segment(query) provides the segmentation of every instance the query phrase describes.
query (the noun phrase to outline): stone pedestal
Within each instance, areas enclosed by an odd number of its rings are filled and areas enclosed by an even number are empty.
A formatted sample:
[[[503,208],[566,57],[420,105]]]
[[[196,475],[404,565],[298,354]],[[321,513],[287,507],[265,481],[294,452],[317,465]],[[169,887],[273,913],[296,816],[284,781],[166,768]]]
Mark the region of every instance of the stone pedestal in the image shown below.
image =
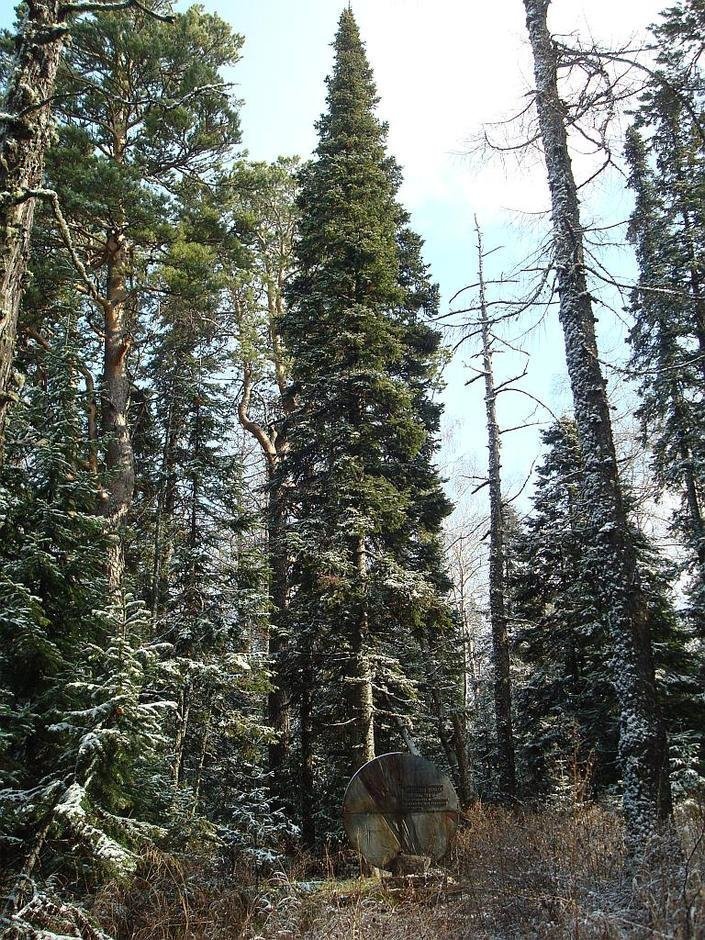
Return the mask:
[[[394,876],[403,876],[424,874],[428,872],[431,862],[431,858],[423,855],[416,855],[400,853],[388,866]]]

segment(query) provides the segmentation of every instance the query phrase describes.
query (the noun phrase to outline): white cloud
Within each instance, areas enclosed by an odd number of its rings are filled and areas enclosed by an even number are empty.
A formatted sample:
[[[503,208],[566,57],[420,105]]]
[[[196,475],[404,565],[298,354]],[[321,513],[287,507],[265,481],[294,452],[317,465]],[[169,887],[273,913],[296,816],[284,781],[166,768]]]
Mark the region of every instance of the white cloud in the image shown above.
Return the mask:
[[[413,209],[431,199],[456,204],[459,192],[482,213],[495,213],[503,207],[532,212],[545,206],[542,165],[536,161],[519,169],[509,157],[504,168],[498,164],[479,168],[457,158],[470,149],[470,141],[484,124],[507,118],[522,108],[531,85],[531,62],[525,33],[523,4],[518,0],[481,3],[462,0],[356,0],[353,4],[373,66],[381,97],[381,114],[390,122],[390,144],[405,168],[404,197]],[[552,27],[556,32],[589,34],[609,44],[617,44],[640,32],[656,17],[663,0],[644,0],[616,3],[612,0],[554,0],[550,14]]]

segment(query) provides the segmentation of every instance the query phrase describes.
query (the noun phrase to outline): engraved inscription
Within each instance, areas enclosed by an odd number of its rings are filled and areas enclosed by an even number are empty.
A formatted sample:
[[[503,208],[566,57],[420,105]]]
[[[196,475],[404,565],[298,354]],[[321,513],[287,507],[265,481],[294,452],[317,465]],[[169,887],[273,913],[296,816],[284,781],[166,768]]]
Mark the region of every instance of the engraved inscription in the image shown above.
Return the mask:
[[[346,830],[353,845],[373,866],[392,869],[398,856],[422,856],[435,860],[441,858],[448,850],[458,823],[459,808],[457,797],[449,780],[431,763],[418,755],[391,753],[374,759],[359,769],[347,786],[343,807],[343,818]]]
[[[401,811],[405,813],[419,813],[445,810],[449,806],[447,797],[444,793],[444,785],[440,784],[404,784],[402,788],[402,800]]]

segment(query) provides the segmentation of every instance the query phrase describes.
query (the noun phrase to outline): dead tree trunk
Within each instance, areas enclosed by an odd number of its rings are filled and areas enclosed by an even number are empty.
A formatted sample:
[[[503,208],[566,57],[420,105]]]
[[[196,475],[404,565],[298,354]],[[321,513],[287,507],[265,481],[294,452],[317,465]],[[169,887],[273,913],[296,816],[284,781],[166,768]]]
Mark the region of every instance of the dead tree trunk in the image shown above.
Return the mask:
[[[537,110],[551,197],[554,252],[567,364],[585,469],[586,503],[593,508],[589,522],[599,589],[603,596],[611,630],[613,680],[620,708],[620,749],[628,848],[638,854],[657,830],[659,821],[671,812],[666,741],[658,704],[650,634],[649,613],[642,589],[618,475],[606,388],[599,363],[594,318],[585,272],[584,251],[577,190],[568,148],[565,107],[558,94],[556,49],[547,25],[548,0],[524,0],[528,31],[533,52]]]
[[[51,139],[51,103],[57,71],[66,35],[66,27],[61,24],[60,0],[33,0],[27,4],[26,19],[18,39],[15,70],[11,72],[9,85],[0,119],[0,462],[3,456],[5,424],[8,406],[15,397],[13,386],[13,362],[16,342],[19,310],[27,268],[36,198],[28,194],[42,186],[45,154]]]
[[[493,655],[495,714],[499,779],[502,797],[510,801],[516,798],[515,754],[512,721],[512,702],[509,643],[505,605],[505,560],[503,510],[501,480],[500,436],[496,413],[496,393],[493,370],[492,339],[485,295],[482,235],[476,220],[480,322],[488,445],[488,482],[490,507],[489,594],[489,605]]]

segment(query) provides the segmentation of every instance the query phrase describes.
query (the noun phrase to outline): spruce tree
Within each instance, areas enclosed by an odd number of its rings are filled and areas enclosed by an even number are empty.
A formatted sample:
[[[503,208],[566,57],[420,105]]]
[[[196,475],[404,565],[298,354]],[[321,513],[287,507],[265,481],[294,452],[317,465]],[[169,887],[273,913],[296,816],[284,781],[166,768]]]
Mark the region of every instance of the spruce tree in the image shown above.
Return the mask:
[[[705,249],[705,221],[700,204],[704,179],[702,161],[696,150],[685,146],[687,117],[664,90],[650,96],[644,104],[637,125],[628,132],[625,152],[630,168],[629,184],[636,198],[628,232],[639,264],[639,279],[632,295],[631,366],[639,377],[639,417],[644,436],[651,446],[656,480],[659,490],[674,489],[683,501],[673,520],[675,532],[685,540],[692,579],[690,590],[692,614],[705,637],[705,461],[703,413],[703,350],[700,323],[705,302],[700,282]],[[641,134],[650,132],[648,145]]]
[[[618,730],[617,706],[608,671],[609,643],[606,616],[587,557],[588,508],[582,495],[583,474],[576,428],[573,420],[565,419],[544,431],[545,458],[537,469],[532,509],[515,540],[513,569],[510,581],[515,622],[514,649],[525,668],[517,697],[517,717],[522,756],[524,793],[539,796],[556,786],[556,773],[569,762],[597,789],[617,781],[616,756]]]
[[[282,332],[292,359],[292,394],[297,402],[288,426],[291,449],[284,466],[293,492],[290,542],[294,554],[290,622],[297,641],[291,657],[301,685],[301,765],[305,787],[315,766],[312,736],[315,727],[330,776],[338,789],[354,768],[374,756],[379,735],[385,736],[383,710],[393,719],[410,696],[404,658],[419,654],[424,608],[441,605],[447,583],[440,569],[439,526],[449,507],[432,463],[440,409],[430,398],[440,337],[423,319],[437,307],[437,292],[427,279],[419,240],[408,228],[406,214],[396,200],[401,172],[386,151],[387,128],[376,116],[377,99],[372,74],[352,11],[345,10],[334,42],[335,62],[328,84],[327,110],[318,123],[319,141],[313,161],[301,172],[300,231],[295,246],[297,270],[289,291]]]
[[[50,874],[94,884],[102,876],[131,871],[137,862],[133,849],[156,834],[150,826],[158,820],[167,798],[163,717],[171,702],[146,686],[159,668],[159,651],[148,642],[144,606],[132,601],[105,609],[106,589],[103,567],[105,539],[101,518],[95,514],[95,476],[87,456],[77,362],[81,362],[72,335],[47,339],[42,363],[43,382],[26,387],[8,435],[8,457],[2,477],[2,594],[0,680],[9,710],[1,761],[4,871],[11,879],[21,875],[12,888],[11,911],[24,897],[31,878],[41,884]],[[64,841],[75,847],[70,866]],[[27,441],[34,442],[28,459]]]
[[[610,641],[608,615],[594,578],[594,550],[590,542],[590,506],[585,496],[584,467],[574,420],[566,418],[544,431],[545,457],[538,469],[532,509],[515,544],[511,581],[516,651],[524,666],[517,699],[517,712],[522,751],[525,793],[534,795],[555,792],[559,778],[568,768],[585,788],[583,797],[620,785],[617,757],[619,711],[609,672]],[[698,692],[698,663],[686,625],[675,611],[669,593],[674,568],[662,558],[642,532],[630,521],[631,536],[635,545],[649,613],[655,626],[653,637],[659,699],[669,734],[670,756],[679,790],[692,785],[697,775],[695,752],[700,740],[703,714]]]

